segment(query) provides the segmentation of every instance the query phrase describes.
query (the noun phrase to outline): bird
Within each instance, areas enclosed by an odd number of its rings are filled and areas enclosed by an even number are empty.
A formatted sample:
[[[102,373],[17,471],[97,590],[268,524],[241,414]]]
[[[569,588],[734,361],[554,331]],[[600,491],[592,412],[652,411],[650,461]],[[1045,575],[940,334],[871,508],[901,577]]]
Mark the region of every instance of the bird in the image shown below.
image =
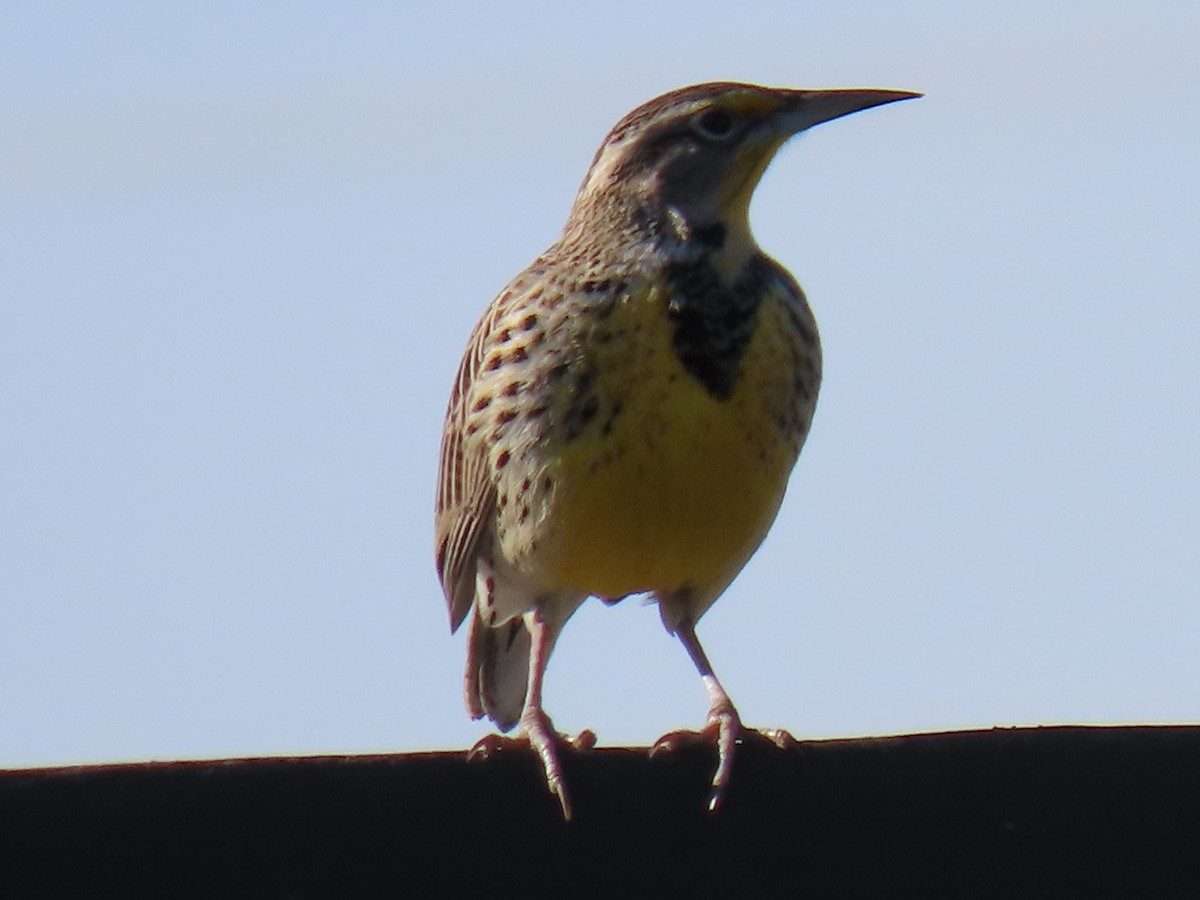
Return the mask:
[[[793,89],[717,81],[664,93],[628,113],[608,133],[592,160],[559,238],[501,291],[483,313],[469,339],[452,387],[444,423],[435,504],[435,557],[453,634],[469,619],[464,691],[468,714],[491,722],[534,750],[566,820],[573,810],[559,759],[567,739],[556,731],[541,702],[547,662],[564,625],[589,596],[611,604],[631,595],[649,595],[668,633],[677,636],[702,679],[711,704],[704,728],[691,736],[715,743],[717,762],[707,805],[715,811],[726,794],[743,725],[696,635],[696,625],[756,551],[773,522],[812,420],[821,380],[822,354],[816,322],[797,280],[759,248],[748,223],[750,199],[775,152],[791,137],[823,122],[921,94],[883,89]],[[676,732],[654,746],[674,746]]]

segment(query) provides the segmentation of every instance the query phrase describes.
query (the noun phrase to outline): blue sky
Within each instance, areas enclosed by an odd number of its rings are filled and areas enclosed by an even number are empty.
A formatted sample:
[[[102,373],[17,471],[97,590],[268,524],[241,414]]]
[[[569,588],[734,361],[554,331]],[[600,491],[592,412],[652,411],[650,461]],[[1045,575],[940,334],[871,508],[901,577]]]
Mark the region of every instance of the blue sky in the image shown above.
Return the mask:
[[[203,4],[5,4],[0,29],[0,765],[465,747],[487,731],[461,708],[462,635],[451,638],[432,563],[431,507],[444,400],[469,329],[497,289],[555,238],[597,143],[622,113],[659,92],[700,80],[733,79],[796,87],[868,86],[923,90],[927,97],[824,125],[786,146],[766,176],[751,212],[759,242],[805,285],[822,330],[827,374],[812,434],[770,537],[698,631],[745,720],[813,738],[1015,724],[1181,722],[1200,716],[1200,360],[1200,130],[1194,112],[1200,9],[1191,3],[744,3],[611,3],[587,16],[562,4]],[[569,625],[549,670],[546,704],[561,729],[595,728],[602,744],[642,743],[704,719],[706,697],[682,649],[663,633],[655,610],[631,601],[610,609],[590,602]]]

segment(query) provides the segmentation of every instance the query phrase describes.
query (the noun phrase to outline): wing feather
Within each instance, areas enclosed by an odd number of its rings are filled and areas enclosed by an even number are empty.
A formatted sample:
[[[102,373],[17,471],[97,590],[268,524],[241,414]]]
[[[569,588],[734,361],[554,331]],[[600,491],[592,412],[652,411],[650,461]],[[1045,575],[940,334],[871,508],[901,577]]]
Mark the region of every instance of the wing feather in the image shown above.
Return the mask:
[[[482,441],[467,441],[466,424],[476,377],[489,346],[496,322],[506,306],[507,292],[496,299],[475,327],[459,366],[448,404],[442,438],[435,508],[435,544],[437,571],[446,599],[452,631],[456,631],[468,614],[475,595],[476,563],[484,536],[491,526],[497,490],[488,476],[486,449]]]

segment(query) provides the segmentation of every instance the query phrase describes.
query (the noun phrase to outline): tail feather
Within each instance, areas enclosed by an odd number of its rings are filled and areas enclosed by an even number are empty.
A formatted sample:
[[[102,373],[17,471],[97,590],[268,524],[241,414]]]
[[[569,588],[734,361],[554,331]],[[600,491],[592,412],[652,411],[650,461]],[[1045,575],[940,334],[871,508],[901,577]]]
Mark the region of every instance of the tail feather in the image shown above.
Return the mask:
[[[517,724],[524,707],[528,683],[531,642],[529,633],[521,617],[515,617],[497,628],[486,626],[476,610],[473,614],[469,633],[465,688],[466,705],[472,718],[479,718],[486,714],[503,733],[510,730]]]

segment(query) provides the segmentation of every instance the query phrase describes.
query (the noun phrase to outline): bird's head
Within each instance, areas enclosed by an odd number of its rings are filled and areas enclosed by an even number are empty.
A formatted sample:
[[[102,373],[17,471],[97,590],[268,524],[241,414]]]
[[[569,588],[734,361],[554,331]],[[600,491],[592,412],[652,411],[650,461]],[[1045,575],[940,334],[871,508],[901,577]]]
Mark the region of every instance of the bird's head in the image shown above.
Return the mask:
[[[597,152],[577,198],[566,230],[616,229],[640,240],[649,235],[684,252],[752,252],[755,246],[749,232],[748,209],[752,194],[772,157],[789,137],[820,123],[886,103],[921,96],[911,92],[869,89],[833,90],[774,89],[739,83],[714,83],[691,86],[655,98],[625,116],[610,132]]]

